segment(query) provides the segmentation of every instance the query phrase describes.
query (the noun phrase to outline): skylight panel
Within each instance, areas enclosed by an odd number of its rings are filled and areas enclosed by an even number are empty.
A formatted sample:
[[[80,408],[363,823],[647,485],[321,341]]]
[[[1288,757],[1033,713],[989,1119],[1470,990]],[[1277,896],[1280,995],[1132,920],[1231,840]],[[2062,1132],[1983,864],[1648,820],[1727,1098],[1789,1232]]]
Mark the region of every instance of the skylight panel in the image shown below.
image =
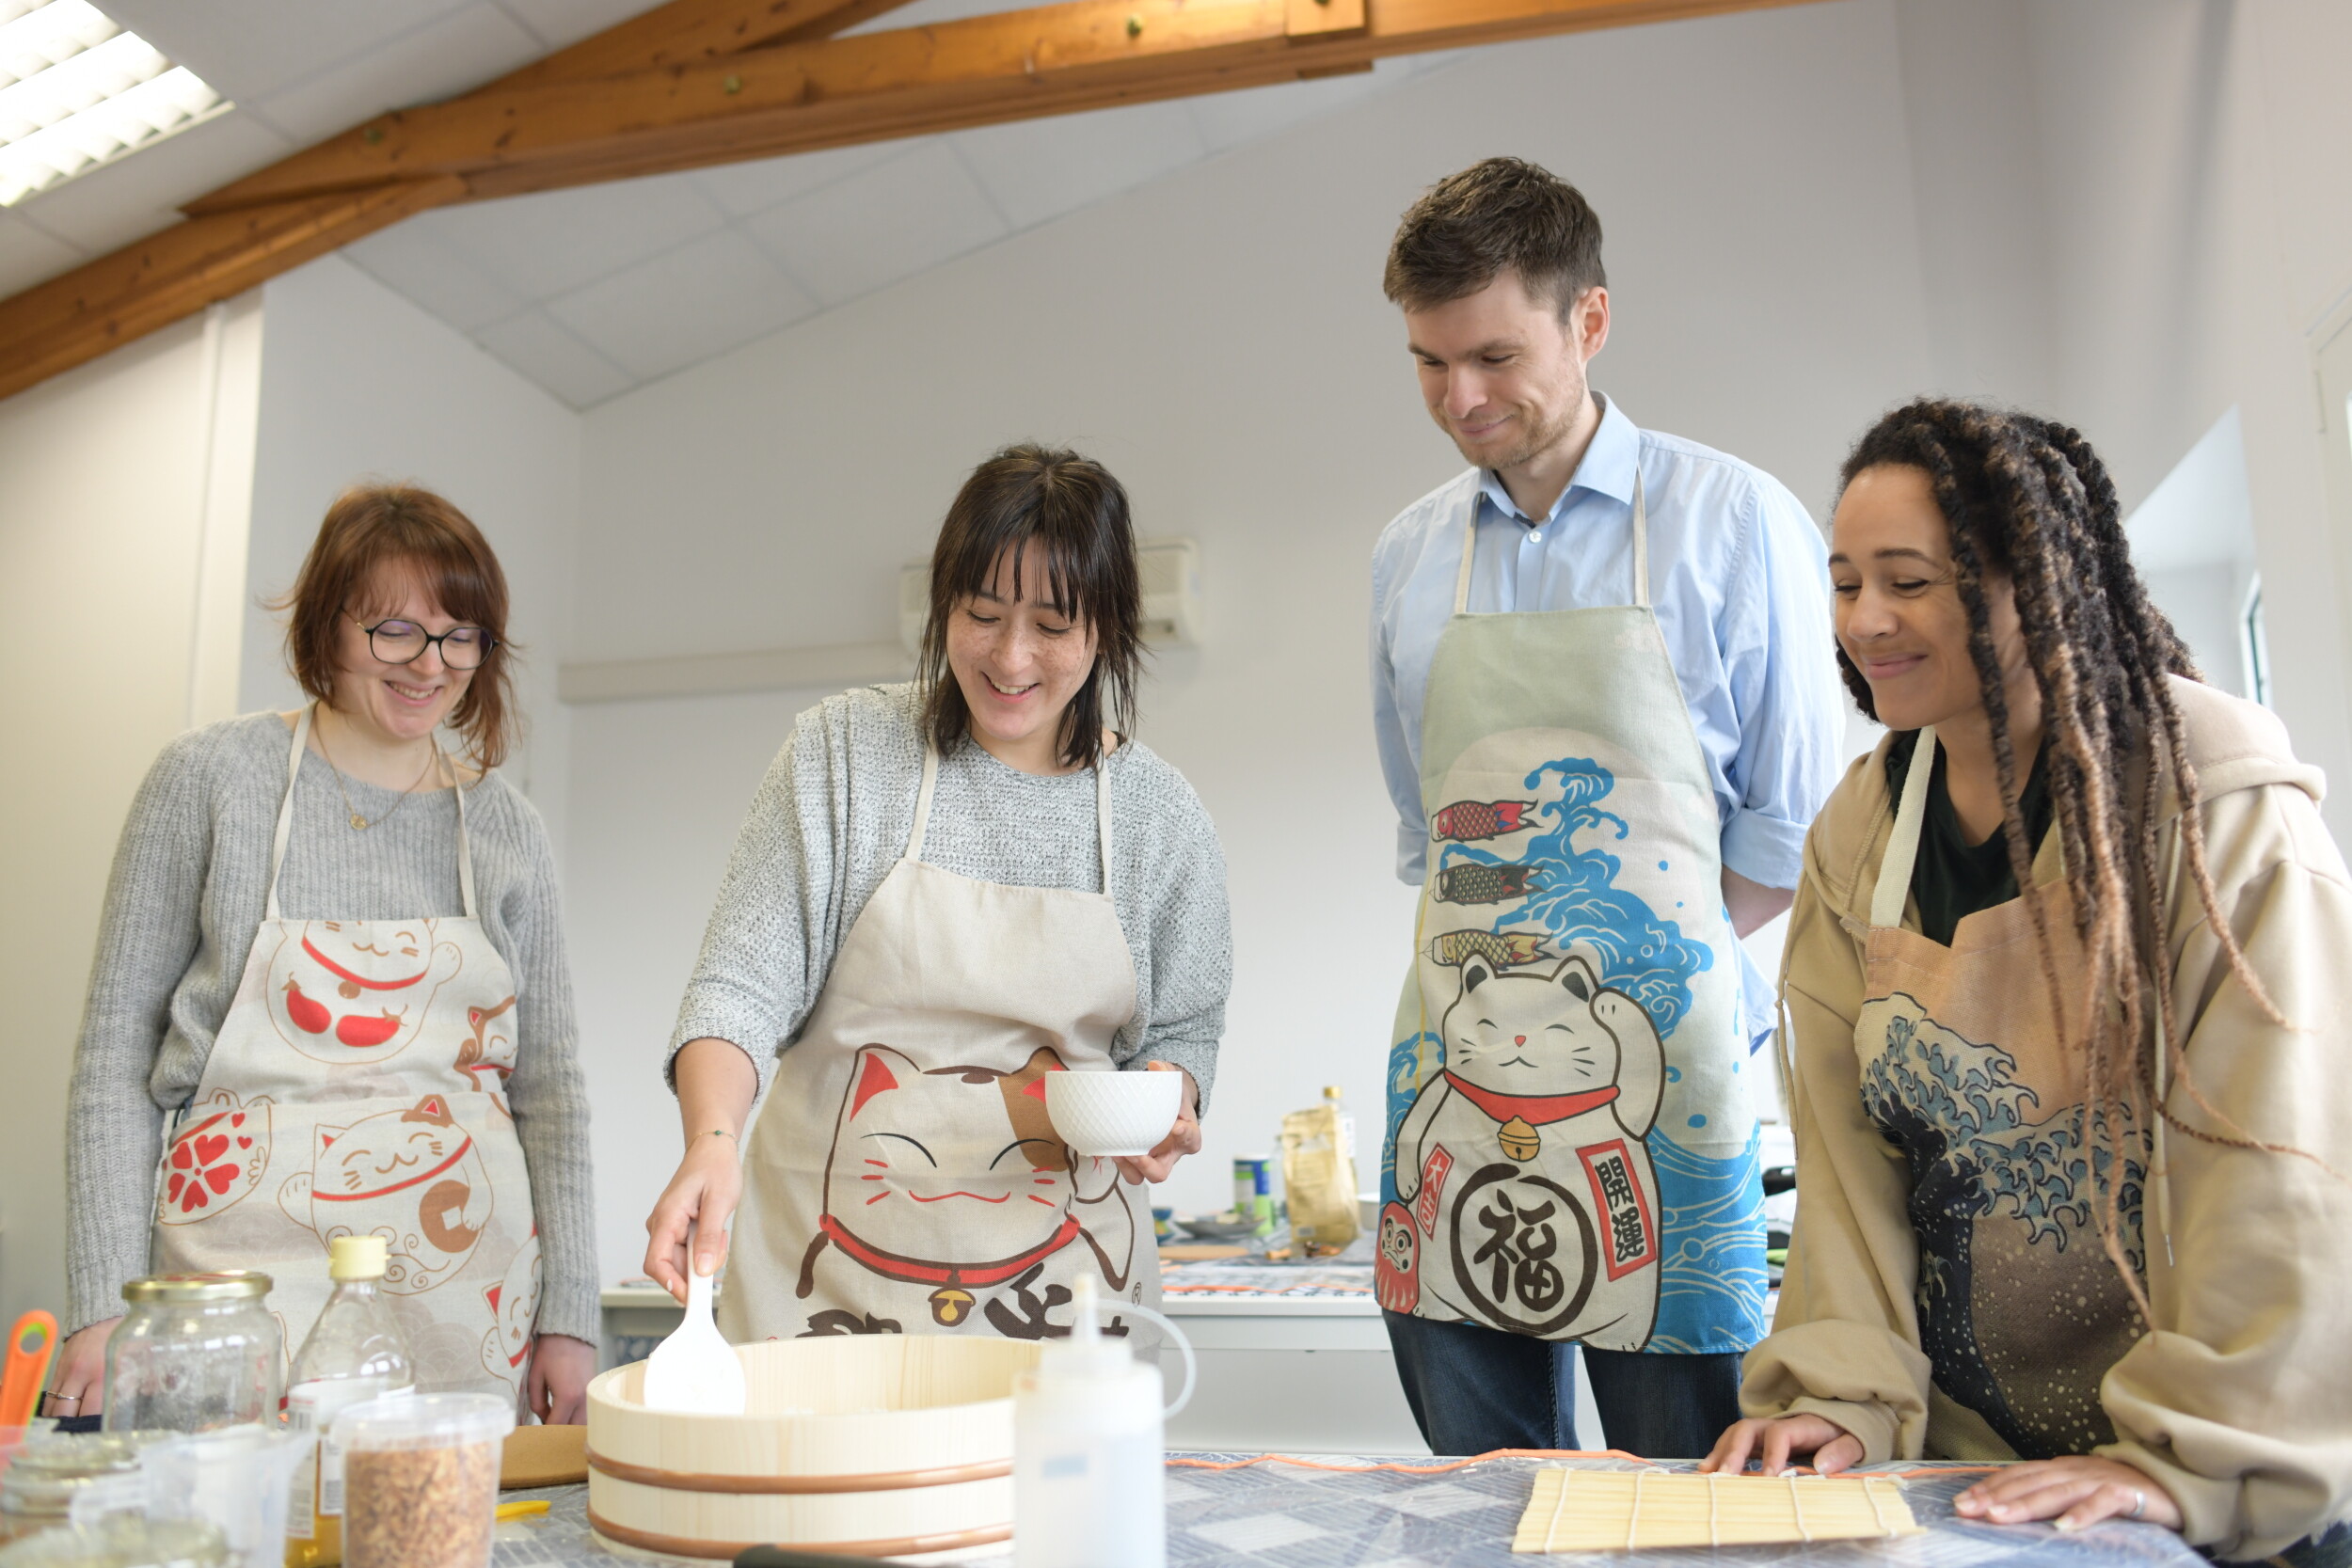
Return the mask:
[[[228,108],[220,94],[84,0],[0,0],[0,206],[7,206]]]

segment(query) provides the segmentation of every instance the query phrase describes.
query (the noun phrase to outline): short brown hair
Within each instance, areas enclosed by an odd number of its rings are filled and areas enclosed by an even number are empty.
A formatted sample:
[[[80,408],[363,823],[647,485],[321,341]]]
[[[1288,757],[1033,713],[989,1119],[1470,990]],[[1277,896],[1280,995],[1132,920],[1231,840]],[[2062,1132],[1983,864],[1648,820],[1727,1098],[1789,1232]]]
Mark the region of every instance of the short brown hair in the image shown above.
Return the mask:
[[[1563,317],[1588,289],[1606,285],[1600,222],[1579,190],[1538,166],[1517,158],[1496,156],[1460,171],[1433,185],[1405,213],[1393,241],[1383,277],[1388,299],[1409,310],[1424,309],[1480,292],[1506,269],[1516,272],[1531,298],[1550,297]]]
[[[472,765],[486,771],[503,762],[516,738],[506,626],[510,594],[499,561],[478,528],[464,513],[439,495],[411,484],[366,484],[348,489],[330,506],[292,589],[269,608],[290,612],[285,640],[289,666],[305,691],[315,700],[331,704],[342,619],[379,608],[358,602],[387,570],[407,569],[446,613],[463,624],[482,626],[491,634],[491,647],[449,716]]]
[[[1005,448],[975,469],[951,504],[935,545],[930,572],[930,603],[919,660],[926,733],[941,753],[954,752],[969,736],[970,712],[946,659],[946,626],[959,603],[988,589],[999,556],[1009,549],[1017,592],[1033,543],[1048,600],[1057,613],[1092,627],[1096,641],[1094,666],[1062,715],[1057,754],[1068,768],[1089,767],[1100,759],[1104,727],[1131,735],[1142,657],[1140,591],[1128,497],[1121,484],[1102,466],[1073,451],[1025,444]]]

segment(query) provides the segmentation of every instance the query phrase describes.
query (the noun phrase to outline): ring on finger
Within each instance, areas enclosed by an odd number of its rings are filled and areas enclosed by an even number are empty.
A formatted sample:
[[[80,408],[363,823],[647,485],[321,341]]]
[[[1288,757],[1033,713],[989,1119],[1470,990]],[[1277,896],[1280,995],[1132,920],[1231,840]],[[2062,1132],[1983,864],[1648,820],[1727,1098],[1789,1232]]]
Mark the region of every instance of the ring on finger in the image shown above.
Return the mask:
[[[2126,1517],[2137,1520],[2143,1517],[2147,1501],[2144,1490],[2134,1487],[2135,1505]]]

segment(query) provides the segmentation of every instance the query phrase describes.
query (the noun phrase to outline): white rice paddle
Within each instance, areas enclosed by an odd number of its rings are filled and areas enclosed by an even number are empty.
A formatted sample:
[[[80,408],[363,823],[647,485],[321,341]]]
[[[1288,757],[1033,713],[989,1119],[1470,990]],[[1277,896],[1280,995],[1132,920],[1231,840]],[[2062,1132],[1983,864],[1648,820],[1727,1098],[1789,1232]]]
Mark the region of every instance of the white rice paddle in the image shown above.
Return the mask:
[[[641,1399],[646,1408],[706,1415],[742,1415],[746,1410],[748,1392],[744,1370],[738,1354],[719,1332],[712,1315],[712,1278],[695,1270],[692,1247],[693,1232],[690,1230],[688,1252],[688,1297],[681,1324],[654,1350],[644,1368]]]

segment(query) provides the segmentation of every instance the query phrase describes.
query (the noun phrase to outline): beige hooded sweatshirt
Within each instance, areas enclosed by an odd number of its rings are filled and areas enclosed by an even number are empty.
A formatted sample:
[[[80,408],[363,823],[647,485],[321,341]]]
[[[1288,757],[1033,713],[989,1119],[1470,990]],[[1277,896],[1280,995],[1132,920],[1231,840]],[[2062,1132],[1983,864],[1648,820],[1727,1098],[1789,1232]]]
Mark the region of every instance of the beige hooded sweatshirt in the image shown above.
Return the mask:
[[[2227,1558],[2266,1557],[2352,1514],[2352,1182],[2333,1172],[2352,1172],[2352,879],[2318,812],[2323,776],[2296,760],[2281,724],[2264,708],[2177,677],[2171,684],[2200,785],[2207,863],[2241,947],[2290,1029],[2271,1023],[2230,972],[2177,847],[2178,803],[2167,796],[2160,854],[2177,1016],[2195,1085],[2239,1129],[2325,1161],[2217,1146],[2169,1128],[2157,1133],[2143,1210],[2152,1327],[2106,1370],[2098,1395],[2119,1440],[2093,1450],[2142,1469],[2179,1502],[2186,1541]],[[1745,1360],[1742,1404],[1751,1417],[1815,1412],[1860,1438],[1868,1458],[2015,1458],[1983,1418],[1933,1387],[1915,1306],[1919,1246],[1905,1208],[1912,1185],[1905,1153],[1865,1113],[1854,1022],[1863,1004],[1867,908],[1895,818],[1883,746],[1853,765],[1812,828],[1788,939],[1785,999],[1800,1206],[1773,1332]],[[2223,1130],[2181,1085],[2168,1087],[2169,1108],[2191,1127]],[[2062,877],[2053,831],[2033,868],[2037,885]],[[2043,985],[2035,964],[2016,983]]]

